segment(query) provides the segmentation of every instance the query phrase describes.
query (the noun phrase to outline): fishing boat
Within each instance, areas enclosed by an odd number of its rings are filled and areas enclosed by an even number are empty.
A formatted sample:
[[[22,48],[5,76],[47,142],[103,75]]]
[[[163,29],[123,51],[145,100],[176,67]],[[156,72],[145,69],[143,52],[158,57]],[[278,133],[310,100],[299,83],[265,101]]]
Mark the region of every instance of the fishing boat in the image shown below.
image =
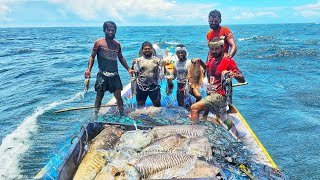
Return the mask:
[[[162,96],[161,102],[162,106],[158,108],[152,107],[151,101],[147,100],[145,108],[135,108],[136,103],[135,98],[131,91],[131,85],[130,83],[124,87],[121,93],[126,106],[126,111],[130,114],[130,118],[126,117],[119,120],[114,119],[117,109],[114,105],[117,99],[113,98],[106,104],[106,107],[101,108],[99,113],[101,117],[96,121],[88,121],[82,126],[79,133],[72,138],[70,147],[60,150],[59,155],[52,158],[40,172],[36,175],[34,179],[72,179],[81,161],[88,151],[88,144],[101,130],[104,124],[120,126],[127,131],[138,129],[145,130],[151,129],[155,126],[174,124],[183,124],[190,120],[186,117],[176,116],[181,112],[185,112],[181,107],[177,107],[175,96],[176,91],[174,89],[171,95],[166,95],[165,89],[167,85],[165,81],[161,82]],[[245,160],[236,162],[235,152],[231,155],[222,155],[212,149],[214,153],[223,158],[221,162],[225,165],[220,165],[220,178],[225,179],[254,179],[257,177],[260,179],[287,179],[279,169],[265,148],[247,122],[235,106],[233,104],[231,109],[227,115],[227,118],[231,119],[237,131],[228,130],[227,127],[219,125],[222,121],[213,114],[209,114],[208,119],[211,123],[220,128],[224,128],[224,132],[229,133],[234,139],[233,143],[242,143],[241,148],[247,152],[250,152],[250,162],[254,162],[255,167],[249,167],[253,165]],[[161,116],[161,120],[152,119],[157,114]],[[241,133],[242,136],[240,140],[236,133]],[[210,163],[217,164],[217,161],[209,161]],[[205,89],[206,80],[204,80],[204,85],[203,89]],[[187,120],[182,121],[183,117]],[[192,97],[190,101],[192,104]],[[177,85],[175,81],[175,87]],[[239,84],[233,85],[238,86]],[[255,168],[256,172],[253,171]]]

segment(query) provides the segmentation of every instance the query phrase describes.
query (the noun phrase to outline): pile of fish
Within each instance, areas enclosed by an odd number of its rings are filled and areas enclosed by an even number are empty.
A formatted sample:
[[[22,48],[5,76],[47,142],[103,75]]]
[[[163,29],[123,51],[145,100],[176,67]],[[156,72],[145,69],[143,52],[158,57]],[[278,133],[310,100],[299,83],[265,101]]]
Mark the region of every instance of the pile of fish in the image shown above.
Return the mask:
[[[142,130],[124,131],[122,127],[117,126],[105,125],[101,132],[91,141],[89,150],[79,166],[73,179],[92,179],[101,180],[106,179],[110,180],[115,179],[160,179],[183,178],[213,178],[220,174],[220,167],[208,162],[213,158],[211,149],[212,145],[207,137],[208,127],[201,125],[177,125],[157,126],[148,130]]]

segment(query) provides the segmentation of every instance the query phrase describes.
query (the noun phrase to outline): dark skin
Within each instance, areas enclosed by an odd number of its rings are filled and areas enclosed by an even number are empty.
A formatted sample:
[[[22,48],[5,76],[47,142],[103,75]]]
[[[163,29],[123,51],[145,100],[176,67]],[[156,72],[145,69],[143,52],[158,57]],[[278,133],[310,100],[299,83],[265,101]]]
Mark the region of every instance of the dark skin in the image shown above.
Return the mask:
[[[152,52],[153,48],[149,46],[144,46],[142,49],[144,57],[147,59],[151,58],[152,56]],[[156,100],[152,100],[152,102],[155,107],[159,107],[161,106],[160,102],[160,98],[159,96]],[[145,101],[137,101],[137,105],[138,107],[142,107],[145,106]],[[135,62],[134,60],[133,64],[133,66]]]
[[[107,48],[110,49],[116,50],[118,46],[113,40],[115,36],[116,31],[115,27],[111,26],[105,29],[105,41],[102,42],[102,46]],[[84,74],[86,79],[87,78],[91,77],[91,72],[97,52],[93,50],[89,58],[88,63],[88,67]],[[116,97],[118,107],[121,114],[123,114],[123,100],[121,96],[121,91],[120,89],[113,92],[115,99]],[[97,115],[97,114],[100,109],[102,100],[104,96],[104,92],[97,92],[95,103],[95,115]],[[118,54],[118,58],[120,62],[127,70],[131,75],[135,71],[131,69],[126,62],[126,61],[122,54],[121,48],[120,46]]]
[[[197,101],[201,100],[201,94],[199,90],[200,89],[195,88],[191,88],[193,89],[190,89],[189,93],[196,98],[196,102]],[[184,106],[184,95],[185,97],[184,91],[177,91],[177,97],[178,105],[180,106]],[[180,62],[183,62],[187,60],[186,56],[186,52],[182,50],[181,51],[177,51],[176,54]],[[185,87],[185,83],[178,83],[178,88],[181,89]],[[174,67],[174,75],[176,78],[177,74],[177,71]],[[204,66],[203,66],[200,64],[203,68],[205,68],[204,62],[203,64]],[[193,63],[195,63],[194,61]]]
[[[222,20],[221,18],[213,16],[209,17],[208,21],[210,28],[214,31],[218,31],[221,26],[220,25],[220,24]],[[237,52],[237,48],[236,43],[235,44],[234,38],[227,38],[227,41],[231,47],[230,51],[229,53],[225,53],[224,56],[225,57],[232,58],[236,53]]]

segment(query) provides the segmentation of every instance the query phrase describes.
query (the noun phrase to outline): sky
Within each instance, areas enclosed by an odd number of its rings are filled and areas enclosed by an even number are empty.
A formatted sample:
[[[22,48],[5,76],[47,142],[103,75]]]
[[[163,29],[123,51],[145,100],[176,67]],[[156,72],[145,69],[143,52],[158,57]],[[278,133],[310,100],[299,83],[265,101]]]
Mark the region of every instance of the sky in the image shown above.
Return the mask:
[[[208,13],[212,10],[216,9],[220,11],[222,15],[222,25],[241,24],[262,24],[295,23],[320,23],[320,0],[0,0],[0,27],[56,27],[73,26],[77,27],[88,26],[101,26],[104,21],[111,20],[115,22],[118,26],[145,26],[178,25],[207,25]]]

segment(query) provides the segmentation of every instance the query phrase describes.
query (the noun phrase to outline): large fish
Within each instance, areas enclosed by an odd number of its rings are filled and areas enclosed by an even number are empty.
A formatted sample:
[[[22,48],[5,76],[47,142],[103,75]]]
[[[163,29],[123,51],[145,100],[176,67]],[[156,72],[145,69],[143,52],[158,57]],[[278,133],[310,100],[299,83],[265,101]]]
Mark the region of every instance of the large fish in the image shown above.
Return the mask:
[[[196,62],[191,64],[188,69],[187,77],[189,84],[191,88],[197,88],[201,87],[204,76],[204,69],[203,69],[198,61],[193,60],[191,60]]]
[[[179,178],[183,179],[186,178],[204,178],[217,179],[215,178],[220,171],[220,169],[219,168],[212,165],[206,162],[201,160],[197,160],[197,161],[194,168],[186,174],[187,175],[176,177]]]
[[[199,137],[195,137],[190,139],[185,147],[186,147],[186,151],[188,154],[195,155],[199,157],[203,157],[207,160],[211,160],[212,158],[212,152],[211,148],[212,146],[209,141],[207,137],[203,136]]]
[[[208,129],[208,127],[200,125],[169,125],[167,126],[157,126],[153,128],[150,132],[154,137],[154,139],[157,139],[165,137],[176,134],[180,134],[188,138],[202,136],[206,135],[205,134]]]
[[[162,153],[145,156],[139,158],[132,162],[131,163],[139,172],[142,178],[157,179],[168,179],[173,178],[178,176],[182,176],[188,173],[194,166],[197,159],[197,157],[195,156],[186,154],[182,152],[179,152],[175,153]]]
[[[136,130],[132,131],[128,131],[123,134],[120,139],[119,147],[122,148],[127,148],[135,150],[135,151],[139,152],[153,141],[153,137],[146,131],[142,130]]]
[[[149,154],[149,155],[152,154],[164,152],[171,152],[183,149],[187,140],[187,138],[179,134],[175,134],[167,137],[162,138],[158,140],[157,140],[146,147],[141,151],[140,155]]]
[[[108,159],[109,158],[114,155],[114,150],[111,149],[118,143],[123,132],[122,130],[114,126],[106,126],[93,140],[89,150],[81,162],[81,163],[78,168],[74,177],[74,180],[91,180],[95,178],[95,177],[106,163]]]
[[[109,162],[106,166],[105,165],[96,177],[95,180],[132,180],[136,180],[140,179],[140,175],[136,168],[134,166],[130,165],[126,159],[121,158],[113,160],[110,164]]]

